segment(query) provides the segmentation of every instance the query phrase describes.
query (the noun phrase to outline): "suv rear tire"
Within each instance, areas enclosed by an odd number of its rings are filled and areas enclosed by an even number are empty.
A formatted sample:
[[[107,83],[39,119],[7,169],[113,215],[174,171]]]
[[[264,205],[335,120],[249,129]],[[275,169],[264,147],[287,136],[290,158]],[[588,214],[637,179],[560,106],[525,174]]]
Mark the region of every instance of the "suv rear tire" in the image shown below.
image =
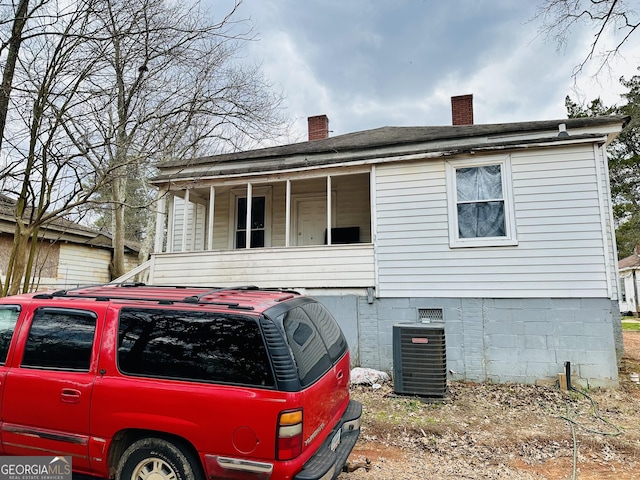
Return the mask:
[[[201,480],[203,476],[200,472],[199,463],[194,454],[166,440],[159,438],[150,437],[138,440],[130,445],[125,451],[119,461],[117,466],[115,480]]]

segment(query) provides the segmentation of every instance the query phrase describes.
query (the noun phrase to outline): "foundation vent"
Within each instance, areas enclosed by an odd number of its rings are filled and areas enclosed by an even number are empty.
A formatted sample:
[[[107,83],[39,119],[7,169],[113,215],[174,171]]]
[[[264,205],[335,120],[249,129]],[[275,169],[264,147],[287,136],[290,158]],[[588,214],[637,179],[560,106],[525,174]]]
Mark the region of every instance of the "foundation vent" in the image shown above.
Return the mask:
[[[418,312],[419,321],[423,323],[442,322],[443,320],[443,309],[419,309]]]

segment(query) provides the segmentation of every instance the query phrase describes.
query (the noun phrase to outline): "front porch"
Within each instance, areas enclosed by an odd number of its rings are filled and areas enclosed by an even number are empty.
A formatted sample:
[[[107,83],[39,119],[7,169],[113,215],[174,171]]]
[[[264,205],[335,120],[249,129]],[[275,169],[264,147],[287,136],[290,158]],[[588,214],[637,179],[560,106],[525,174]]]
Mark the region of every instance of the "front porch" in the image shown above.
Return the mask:
[[[189,182],[168,182],[159,186],[161,194],[157,219],[155,252],[151,255],[148,282],[155,284],[178,284],[224,286],[229,285],[254,285],[267,288],[346,289],[375,287],[375,266],[372,232],[371,169],[361,166],[357,168],[326,169],[320,172],[295,172],[285,177],[203,178]]]

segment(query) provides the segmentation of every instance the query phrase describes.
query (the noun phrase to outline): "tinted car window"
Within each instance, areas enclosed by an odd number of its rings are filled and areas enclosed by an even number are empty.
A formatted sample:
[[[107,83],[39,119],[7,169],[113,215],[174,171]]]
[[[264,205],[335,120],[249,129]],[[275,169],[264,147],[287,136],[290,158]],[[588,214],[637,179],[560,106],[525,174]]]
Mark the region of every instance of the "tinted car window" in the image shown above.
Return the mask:
[[[313,302],[307,304],[302,307],[315,325],[323,340],[327,349],[332,362],[336,362],[347,351],[348,345],[346,339],[337,323],[326,308],[321,304],[317,302]]]
[[[302,387],[309,386],[317,380],[332,367],[332,362],[324,342],[316,327],[302,307],[296,307],[283,314],[282,318],[282,322],[288,342],[296,362],[299,377]]]
[[[17,306],[9,305],[0,305],[0,364],[5,364],[6,359],[15,328],[16,323],[21,309]]]
[[[126,374],[200,381],[209,381],[270,387],[274,385],[273,375],[260,329],[256,320],[250,317],[217,313],[166,309],[143,309],[123,308],[120,315],[119,330],[118,364],[121,371]]]
[[[25,367],[88,371],[90,366],[91,354],[94,340],[97,316],[93,312],[65,309],[43,308],[35,311],[30,329],[21,366]]]

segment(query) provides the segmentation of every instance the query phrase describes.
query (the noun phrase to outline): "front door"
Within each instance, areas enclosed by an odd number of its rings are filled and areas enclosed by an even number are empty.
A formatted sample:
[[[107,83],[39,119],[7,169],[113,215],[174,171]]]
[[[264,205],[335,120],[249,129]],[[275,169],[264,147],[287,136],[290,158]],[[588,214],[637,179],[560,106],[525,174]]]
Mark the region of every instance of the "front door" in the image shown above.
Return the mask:
[[[327,224],[326,203],[326,198],[309,198],[307,199],[301,199],[297,201],[297,246],[308,245],[321,245],[325,243],[325,233]]]

